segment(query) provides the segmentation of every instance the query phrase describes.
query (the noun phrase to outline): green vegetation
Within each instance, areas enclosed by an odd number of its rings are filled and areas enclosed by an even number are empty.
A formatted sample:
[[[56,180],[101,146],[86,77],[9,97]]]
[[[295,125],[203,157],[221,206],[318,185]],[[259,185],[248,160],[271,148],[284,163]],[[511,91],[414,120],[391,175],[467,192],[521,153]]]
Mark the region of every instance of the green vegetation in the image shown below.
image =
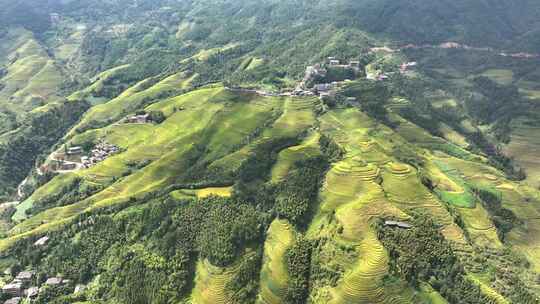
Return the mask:
[[[306,226],[310,218],[309,212],[313,207],[317,199],[317,192],[322,183],[323,178],[328,168],[328,164],[326,159],[322,157],[317,157],[295,163],[283,182],[278,185],[278,194],[276,200],[276,210],[280,218],[286,219],[293,224],[300,227]]]
[[[267,231],[267,235],[264,246],[265,254],[263,261],[263,265],[260,276],[260,289],[259,302],[266,303],[280,303],[284,302],[288,291],[290,276],[288,271],[287,256],[286,254],[291,246],[295,243],[296,234],[293,227],[285,220],[280,220],[276,219],[272,223]]]
[[[0,168],[2,168],[0,175],[0,194],[5,199],[33,168],[34,163],[36,159],[58,140],[61,138],[70,125],[78,119],[89,106],[82,102],[64,102],[62,103],[45,107],[32,112],[29,116],[17,130],[15,134],[0,145]]]
[[[540,263],[540,191],[532,183],[538,179],[537,143],[539,87],[537,18],[540,7],[535,1],[430,1],[351,0],[309,1],[201,0],[76,1],[0,1],[0,133],[0,267],[9,270],[0,279],[0,284],[10,282],[21,269],[37,271],[31,285],[39,286],[53,275],[69,280],[65,285],[42,287],[35,303],[195,303],[199,304],[356,303],[375,304],[538,303]],[[327,98],[305,92],[313,83],[333,83]],[[58,170],[53,165],[64,158],[77,164],[76,170]],[[344,63],[358,61],[359,69],[329,62],[332,56]],[[309,65],[319,74],[301,82]],[[119,148],[111,155],[100,150],[106,143]],[[73,293],[78,284],[85,284],[84,292]],[[451,40],[468,45],[440,44]]]
[[[457,172],[448,166],[443,163],[438,162],[437,164],[440,168],[453,183],[460,188],[456,189],[452,189],[455,191],[448,191],[438,190],[436,191],[439,196],[441,200],[456,207],[467,208],[474,208],[476,204],[476,198],[473,194],[474,190],[470,189],[470,187],[464,180],[460,178]]]
[[[300,239],[289,248],[286,254],[288,272],[291,277],[290,283],[286,293],[285,300],[288,303],[304,303],[309,293],[309,278],[310,274],[311,246],[310,240]]]
[[[425,218],[420,217],[412,222],[414,227],[409,230],[401,230],[393,228],[385,228],[379,223],[378,236],[388,250],[391,258],[390,266],[394,273],[400,276],[416,286],[422,282],[427,282],[445,298],[450,303],[488,303],[488,298],[481,293],[480,288],[468,279],[458,259],[453,252],[449,244],[440,233],[432,221]]]
[[[344,88],[343,93],[345,96],[352,97],[356,97],[360,102],[362,110],[378,120],[385,121],[387,120],[386,116],[387,112],[385,106],[390,97],[390,93],[387,88],[386,85],[380,82],[376,82],[364,80],[359,80],[359,81],[349,84]]]

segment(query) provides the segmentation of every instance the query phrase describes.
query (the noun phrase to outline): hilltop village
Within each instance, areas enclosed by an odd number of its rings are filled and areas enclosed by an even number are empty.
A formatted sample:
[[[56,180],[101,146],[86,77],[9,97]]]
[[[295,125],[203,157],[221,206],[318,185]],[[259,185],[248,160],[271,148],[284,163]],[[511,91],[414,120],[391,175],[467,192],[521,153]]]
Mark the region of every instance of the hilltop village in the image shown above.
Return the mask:
[[[340,87],[344,84],[360,77],[364,77],[368,80],[377,81],[386,81],[396,73],[406,75],[419,64],[416,62],[404,62],[399,65],[398,71],[385,71],[382,69],[375,69],[369,66],[362,66],[360,61],[356,60],[352,60],[345,62],[334,57],[328,57],[325,63],[307,66],[304,77],[293,92],[281,95],[304,96],[317,96],[322,99],[330,98],[334,98]],[[388,48],[374,48],[369,52],[374,53],[390,53],[393,51]],[[355,97],[347,97],[346,103],[356,102]]]
[[[230,90],[256,94],[267,97],[276,96],[316,96],[321,99],[334,98],[341,87],[345,84],[359,78],[364,77],[368,80],[377,81],[386,81],[393,75],[397,73],[404,75],[408,75],[414,68],[418,66],[418,62],[403,62],[397,66],[396,71],[389,71],[374,68],[369,65],[363,66],[359,60],[342,60],[330,55],[323,63],[307,66],[303,78],[292,91],[287,91],[280,93],[275,93],[257,89],[233,88],[227,88]],[[391,54],[397,51],[387,47],[371,48],[369,54],[393,55]],[[346,101],[349,103],[357,100],[350,96]]]

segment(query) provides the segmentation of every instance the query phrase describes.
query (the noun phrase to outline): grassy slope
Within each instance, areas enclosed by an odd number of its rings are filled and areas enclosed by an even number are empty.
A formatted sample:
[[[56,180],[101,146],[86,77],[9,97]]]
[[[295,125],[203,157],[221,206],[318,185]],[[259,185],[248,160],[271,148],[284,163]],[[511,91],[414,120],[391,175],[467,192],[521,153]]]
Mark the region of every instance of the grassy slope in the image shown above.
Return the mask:
[[[237,151],[226,156],[211,163],[209,167],[215,170],[233,171],[240,167],[243,161],[245,161],[257,145],[274,138],[290,136],[292,137],[301,135],[308,128],[315,123],[314,108],[317,104],[313,98],[279,98],[279,104],[282,109],[282,115],[269,127],[263,130],[261,136],[249,144],[243,147]]]
[[[31,33],[24,30],[13,30],[8,34],[13,38],[2,40],[2,47],[5,51],[6,68],[7,74],[1,79],[1,83],[5,86],[0,91],[0,107],[7,109],[21,115],[45,103],[55,101],[59,99],[57,92],[59,87],[63,81],[63,77],[55,62],[50,58],[45,49],[33,36]]]
[[[190,189],[186,189],[178,190],[171,192],[170,195],[174,198],[178,200],[185,198],[205,198],[211,196],[230,197],[232,194],[232,187],[209,187],[205,188],[197,189],[194,190]]]
[[[369,225],[373,218],[390,216],[407,220],[409,211],[418,210],[424,211],[442,225],[442,232],[454,245],[465,246],[463,231],[454,223],[444,204],[451,203],[461,215],[472,242],[481,246],[500,247],[493,224],[480,204],[472,205],[455,203],[450,199],[441,201],[422,184],[415,168],[398,160],[397,147],[406,146],[425,158],[428,175],[436,182],[436,192],[465,196],[466,183],[495,187],[503,193],[505,206],[527,223],[529,231],[517,229],[509,235],[509,241],[532,259],[537,258],[539,240],[533,232],[540,231],[537,204],[522,206],[524,197],[536,200],[540,199],[537,192],[505,179],[500,172],[486,165],[481,157],[476,160],[467,153],[461,153],[463,159],[411,146],[410,142],[428,147],[441,143],[412,124],[403,122],[396,132],[374,121],[356,109],[331,110],[317,119],[314,114],[315,100],[308,98],[267,98],[231,92],[217,85],[157,102],[146,109],[163,111],[167,118],[161,125],[111,125],[79,134],[71,138],[73,145],[102,138],[123,148],[123,152],[90,169],[57,177],[34,193],[28,200],[34,201],[57,192],[67,180],[78,176],[89,182],[102,183],[107,188],[87,199],[71,205],[51,209],[35,215],[10,230],[11,237],[1,241],[0,248],[5,249],[16,239],[56,229],[81,212],[113,205],[173,183],[176,177],[192,165],[184,161],[188,152],[197,142],[207,148],[203,159],[212,167],[232,171],[244,161],[256,145],[273,137],[300,134],[314,125],[319,125],[319,132],[333,138],[345,151],[344,159],[332,165],[320,193],[320,203],[306,235],[312,239],[330,238],[334,242],[324,248],[323,253],[333,257],[324,263],[337,265],[346,271],[336,286],[323,284],[312,290],[310,297],[314,303],[415,303],[414,293],[400,282],[388,285],[383,279],[388,273],[387,263],[388,257]],[[284,249],[291,244],[294,233],[283,222],[277,221],[272,224],[266,244],[264,265],[261,276],[262,287],[259,299],[262,303],[280,303],[287,280],[283,264]],[[199,260],[193,299],[196,303],[228,302],[223,287],[236,269],[220,269]],[[285,174],[294,161],[317,152],[318,133],[313,132],[298,146],[285,149],[280,153],[272,175],[275,182]],[[230,195],[230,187],[175,191],[172,196]],[[149,160],[151,164],[112,183],[111,177],[120,177],[128,170],[127,162]],[[254,140],[245,141],[259,126],[266,126]],[[425,290],[422,296],[437,304],[437,296]],[[267,126],[280,111],[282,116]],[[338,248],[352,248],[348,252]]]
[[[275,304],[284,303],[289,279],[289,275],[286,266],[286,250],[292,246],[295,241],[296,230],[285,220],[275,219],[268,229],[267,236],[264,247],[265,253],[263,261],[263,267],[261,271],[261,278],[260,282],[261,290],[257,302],[263,304]]]
[[[88,181],[102,183],[107,186],[104,190],[85,200],[68,206],[53,208],[32,217],[13,228],[11,232],[13,239],[3,240],[3,244],[7,244],[25,233],[33,231],[38,233],[58,224],[86,210],[109,206],[163,187],[173,182],[175,177],[192,165],[185,158],[186,153],[200,140],[204,139],[210,152],[207,157],[218,159],[228,153],[227,148],[232,149],[242,143],[243,138],[238,136],[239,133],[248,134],[272,116],[274,102],[280,102],[276,99],[270,99],[263,104],[256,102],[259,97],[253,96],[244,97],[238,102],[234,102],[235,95],[225,95],[231,104],[226,106],[226,102],[212,102],[211,99],[224,93],[224,88],[218,86],[199,90],[154,105],[155,108],[166,107],[173,103],[184,110],[171,113],[161,125],[113,125],[97,131],[100,134],[92,134],[96,138],[103,138],[126,149],[123,153],[118,154],[91,168],[73,173]],[[66,176],[58,176],[33,194],[29,199],[35,201],[56,192]],[[128,169],[127,162],[151,160],[151,164],[136,172],[111,184],[110,177],[121,177]],[[246,117],[237,116],[237,111],[241,113],[244,107],[251,113],[249,119],[240,124],[237,123]],[[93,130],[72,139],[74,143],[91,133],[97,132]]]
[[[192,294],[191,302],[194,304],[225,304],[231,302],[231,295],[227,294],[225,286],[231,281],[234,274],[237,269],[236,265],[231,266],[226,268],[222,268],[211,265],[207,260],[202,260],[197,263],[196,271],[195,284]]]
[[[67,136],[68,138],[74,136],[77,130],[85,130],[95,128],[103,124],[107,124],[118,120],[140,108],[146,103],[161,98],[159,94],[168,90],[181,89],[186,89],[189,85],[189,78],[184,78],[180,75],[175,74],[153,85],[152,86],[153,79],[146,79],[141,81],[125,91],[117,97],[104,104],[98,105],[92,108],[79,123]],[[117,70],[111,70],[110,74]],[[105,78],[109,75],[104,75]],[[148,84],[151,87],[147,88]]]
[[[518,163],[526,170],[527,176],[527,180],[533,187],[540,187],[540,157],[537,152],[540,148],[540,128],[537,124],[537,120],[533,117],[529,119],[521,119],[513,122],[513,130],[511,134],[511,141],[506,147],[506,151],[511,155],[515,157]]]

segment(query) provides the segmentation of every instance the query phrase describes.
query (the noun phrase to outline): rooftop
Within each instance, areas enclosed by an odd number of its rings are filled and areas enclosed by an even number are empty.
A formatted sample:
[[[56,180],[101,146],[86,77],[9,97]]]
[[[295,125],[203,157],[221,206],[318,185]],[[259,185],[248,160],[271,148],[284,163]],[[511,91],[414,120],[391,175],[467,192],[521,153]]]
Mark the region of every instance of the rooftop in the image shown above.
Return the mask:
[[[2,287],[2,290],[17,289],[23,288],[22,287],[22,282],[18,280],[15,280],[10,283],[7,284]]]
[[[24,272],[20,272],[16,277],[17,280],[29,280],[33,278],[34,272],[32,271],[22,271]]]
[[[28,288],[25,292],[25,295],[28,297],[33,297],[37,295],[38,295],[39,291],[39,288],[37,287],[32,287]]]
[[[45,285],[58,285],[62,283],[63,282],[62,278],[56,277],[51,277],[53,278],[48,278],[46,282],[45,281]]]
[[[22,300],[22,298],[18,297],[14,297],[16,298],[12,298],[5,301],[4,304],[19,304]]]
[[[45,245],[49,241],[49,237],[47,236],[45,236],[41,238],[34,243],[34,246],[41,246]]]
[[[390,226],[402,228],[407,229],[414,227],[411,224],[404,222],[395,221],[391,220],[386,220],[385,222],[385,226]]]
[[[79,285],[76,285],[74,292],[74,293],[78,293],[83,292],[86,288],[86,286],[81,284],[77,284]]]

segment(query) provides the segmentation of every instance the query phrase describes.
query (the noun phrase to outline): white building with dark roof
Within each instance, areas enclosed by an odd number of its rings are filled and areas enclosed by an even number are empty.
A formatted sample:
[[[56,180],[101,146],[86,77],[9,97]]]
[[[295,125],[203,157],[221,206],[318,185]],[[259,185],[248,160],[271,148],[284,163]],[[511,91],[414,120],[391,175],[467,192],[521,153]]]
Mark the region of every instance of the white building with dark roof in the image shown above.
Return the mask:
[[[386,220],[385,222],[385,226],[394,227],[402,228],[405,229],[409,229],[413,227],[411,224],[403,222],[390,220]]]
[[[45,236],[37,240],[34,244],[34,246],[42,246],[47,245],[45,244],[49,241],[49,237],[47,236]]]
[[[78,155],[82,153],[83,151],[82,147],[78,146],[74,146],[76,147],[72,147],[68,148],[67,153],[69,155]]]

